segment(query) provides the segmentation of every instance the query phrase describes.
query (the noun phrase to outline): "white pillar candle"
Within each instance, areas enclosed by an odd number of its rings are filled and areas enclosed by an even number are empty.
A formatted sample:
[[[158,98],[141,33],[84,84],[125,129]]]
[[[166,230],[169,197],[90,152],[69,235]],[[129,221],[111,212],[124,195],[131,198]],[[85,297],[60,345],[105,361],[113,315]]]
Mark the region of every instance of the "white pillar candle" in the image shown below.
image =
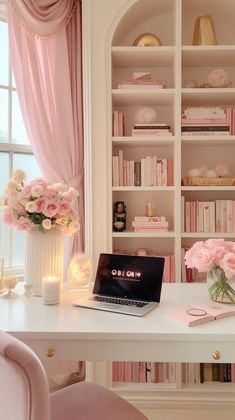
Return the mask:
[[[56,304],[59,302],[60,294],[60,278],[55,276],[50,276],[46,277],[42,277],[42,297],[43,303],[48,305],[52,304]]]

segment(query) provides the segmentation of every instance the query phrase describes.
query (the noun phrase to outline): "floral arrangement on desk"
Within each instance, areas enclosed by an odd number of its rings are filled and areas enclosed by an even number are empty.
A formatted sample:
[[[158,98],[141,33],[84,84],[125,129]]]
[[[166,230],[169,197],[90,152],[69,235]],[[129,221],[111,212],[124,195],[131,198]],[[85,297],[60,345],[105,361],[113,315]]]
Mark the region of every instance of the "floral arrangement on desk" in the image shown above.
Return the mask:
[[[78,193],[74,188],[58,183],[48,184],[45,180],[38,178],[25,185],[26,174],[21,170],[16,170],[6,186],[4,194],[1,199],[1,204],[3,208],[2,218],[3,222],[9,225],[14,226],[23,231],[30,231],[34,229],[39,229],[42,233],[53,229],[57,229],[61,231],[66,235],[71,235],[78,231],[80,227],[78,213],[72,208],[74,200],[78,197]]]
[[[235,274],[235,243],[231,241],[226,241],[222,239],[209,239],[204,242],[200,241],[196,242],[185,254],[185,260],[187,268],[195,268],[200,272],[207,272],[210,283],[208,293],[211,300],[218,301],[222,301],[231,303],[235,303],[235,291],[229,281]]]

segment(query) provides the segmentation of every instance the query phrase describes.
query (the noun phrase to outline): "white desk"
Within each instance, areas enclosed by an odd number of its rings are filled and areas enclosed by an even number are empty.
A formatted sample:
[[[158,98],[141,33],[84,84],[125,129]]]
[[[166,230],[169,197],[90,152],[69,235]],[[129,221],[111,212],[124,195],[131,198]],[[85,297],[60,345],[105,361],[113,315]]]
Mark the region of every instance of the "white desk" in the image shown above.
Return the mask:
[[[169,308],[177,305],[202,303],[207,300],[206,285],[196,284],[164,284],[163,287],[161,303],[157,309],[141,318],[100,311],[72,307],[67,295],[58,306],[43,306],[41,299],[37,297],[12,299],[0,298],[0,328],[16,336],[29,345],[42,359],[46,357],[48,348],[55,348],[54,358],[58,359],[93,360],[91,361],[106,360],[153,360],[173,362],[215,362],[212,356],[213,351],[220,351],[221,357],[217,362],[235,362],[235,316],[210,322],[194,327],[186,327],[173,320],[167,318],[166,313]]]

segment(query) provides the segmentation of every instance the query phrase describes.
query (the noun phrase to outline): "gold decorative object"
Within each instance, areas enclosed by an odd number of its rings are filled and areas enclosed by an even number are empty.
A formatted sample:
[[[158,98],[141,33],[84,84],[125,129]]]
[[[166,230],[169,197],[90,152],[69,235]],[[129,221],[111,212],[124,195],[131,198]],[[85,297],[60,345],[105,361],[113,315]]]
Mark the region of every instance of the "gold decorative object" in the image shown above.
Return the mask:
[[[200,16],[196,19],[194,27],[193,44],[194,45],[217,45],[217,41],[215,32],[214,25],[212,18],[209,14],[204,16]]]
[[[183,180],[183,185],[186,186],[235,186],[235,178],[215,177],[216,178],[202,177],[185,177]]]
[[[220,352],[218,351],[214,351],[212,354],[212,355],[215,360],[219,360],[220,358]]]
[[[152,33],[142,33],[136,38],[133,44],[133,46],[158,46],[162,45],[161,41],[158,36]]]

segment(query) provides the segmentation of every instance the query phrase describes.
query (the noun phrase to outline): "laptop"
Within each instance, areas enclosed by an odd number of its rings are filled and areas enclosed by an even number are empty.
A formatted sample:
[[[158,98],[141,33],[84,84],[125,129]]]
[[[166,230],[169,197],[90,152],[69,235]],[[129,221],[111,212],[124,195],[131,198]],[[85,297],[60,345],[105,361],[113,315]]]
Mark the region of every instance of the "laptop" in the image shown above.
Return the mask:
[[[74,306],[89,308],[93,309],[120,313],[129,315],[142,316],[154,309],[159,304],[161,293],[164,264],[165,260],[161,257],[124,255],[101,253],[99,259],[92,295],[84,299],[79,299],[73,302]]]

